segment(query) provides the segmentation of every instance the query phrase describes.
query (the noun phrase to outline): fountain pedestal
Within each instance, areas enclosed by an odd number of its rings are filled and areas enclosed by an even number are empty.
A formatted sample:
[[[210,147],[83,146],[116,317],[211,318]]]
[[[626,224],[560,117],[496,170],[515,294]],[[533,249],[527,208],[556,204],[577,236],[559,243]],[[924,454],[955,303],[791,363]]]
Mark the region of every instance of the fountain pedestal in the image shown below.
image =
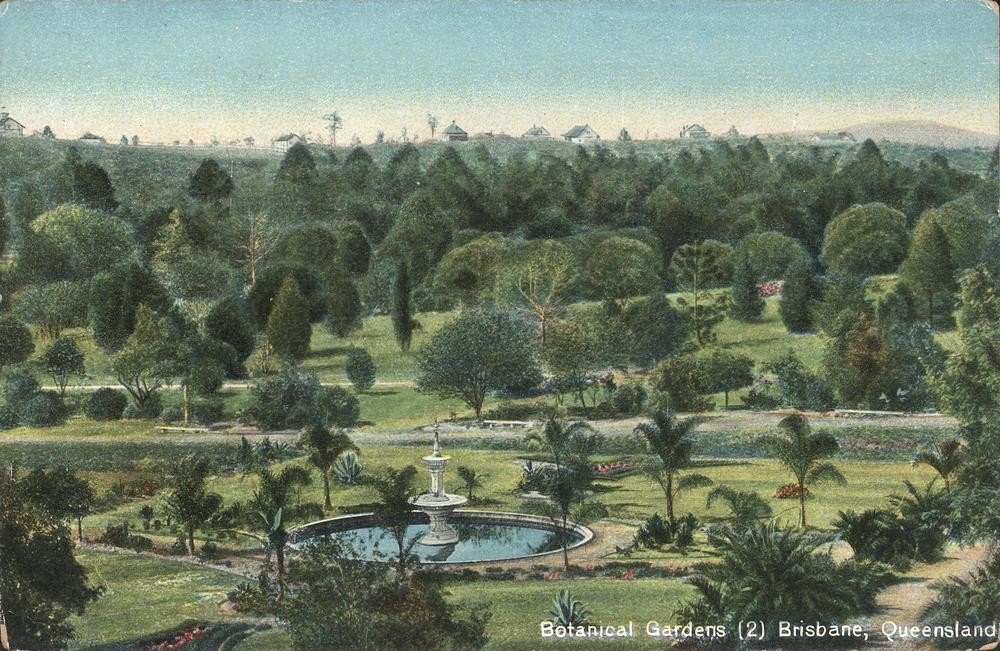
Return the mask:
[[[458,535],[448,524],[448,519],[453,511],[468,502],[467,498],[460,496],[446,493],[444,483],[444,473],[446,464],[450,457],[441,455],[439,440],[439,431],[435,427],[434,438],[434,448],[432,454],[422,458],[423,463],[429,468],[431,479],[430,491],[419,496],[412,501],[413,505],[427,515],[430,521],[430,529],[417,543],[425,545],[446,545],[458,542]]]

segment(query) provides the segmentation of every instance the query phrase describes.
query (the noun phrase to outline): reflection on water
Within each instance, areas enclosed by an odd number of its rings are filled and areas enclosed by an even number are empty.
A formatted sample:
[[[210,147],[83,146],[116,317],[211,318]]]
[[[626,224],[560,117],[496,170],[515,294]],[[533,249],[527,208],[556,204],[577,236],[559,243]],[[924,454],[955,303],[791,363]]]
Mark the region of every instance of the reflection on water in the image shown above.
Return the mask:
[[[412,552],[422,562],[466,562],[500,560],[561,550],[560,536],[557,532],[517,525],[453,523],[453,527],[460,537],[457,543],[440,546],[414,545]],[[381,527],[373,526],[333,533],[329,535],[351,546],[363,560],[383,560],[394,558],[398,553],[397,541],[388,530]],[[407,541],[422,537],[429,529],[428,524],[414,524],[407,527],[405,536]],[[580,537],[570,531],[568,544],[572,545],[579,541]]]

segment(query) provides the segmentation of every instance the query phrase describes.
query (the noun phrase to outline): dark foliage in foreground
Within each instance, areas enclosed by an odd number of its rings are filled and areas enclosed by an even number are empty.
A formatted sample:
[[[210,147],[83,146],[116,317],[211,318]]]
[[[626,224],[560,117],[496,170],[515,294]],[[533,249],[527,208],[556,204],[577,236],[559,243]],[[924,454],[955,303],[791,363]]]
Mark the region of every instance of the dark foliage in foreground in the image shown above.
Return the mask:
[[[357,561],[337,540],[322,540],[308,545],[289,569],[286,595],[281,599],[272,575],[266,570],[261,573],[256,584],[244,583],[229,596],[240,610],[274,616],[286,623],[297,649],[329,649],[331,640],[336,640],[339,647],[361,651],[389,649],[410,650],[457,650],[480,649],[486,644],[485,626],[490,614],[474,611],[467,614],[445,602],[445,593],[436,577],[421,573],[400,573],[393,565]]]
[[[709,531],[709,541],[719,555],[721,563],[706,566],[691,582],[698,589],[699,597],[682,605],[675,614],[679,621],[691,621],[707,625],[726,625],[728,630],[735,631],[738,622],[765,621],[767,637],[774,643],[778,621],[835,622],[874,611],[876,594],[889,583],[891,574],[881,565],[851,561],[837,563],[819,548],[831,539],[797,534],[770,523],[738,531],[727,529]]]

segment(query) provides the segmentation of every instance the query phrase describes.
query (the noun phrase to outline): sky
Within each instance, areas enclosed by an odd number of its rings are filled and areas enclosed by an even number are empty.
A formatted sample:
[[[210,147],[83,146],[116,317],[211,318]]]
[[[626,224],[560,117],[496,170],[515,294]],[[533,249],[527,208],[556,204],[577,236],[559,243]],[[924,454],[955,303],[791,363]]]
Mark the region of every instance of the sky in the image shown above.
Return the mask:
[[[897,119],[925,119],[993,134],[1000,132],[1000,77],[998,16],[983,0],[608,1],[600,0],[294,2],[278,0],[9,0],[0,4],[0,104],[31,131],[49,124],[59,137],[76,137],[88,130],[111,139],[136,134],[144,141],[231,139],[253,136],[261,144],[289,131],[329,139],[323,116],[335,110],[344,119],[337,144],[372,141],[377,131],[429,138],[428,113],[437,116],[442,128],[453,120],[471,133],[490,131],[519,135],[536,123],[559,135],[576,124],[590,123],[604,138],[613,138],[623,125],[636,137],[675,137],[685,124],[699,123],[718,133],[734,125],[744,134],[833,129],[863,122]]]

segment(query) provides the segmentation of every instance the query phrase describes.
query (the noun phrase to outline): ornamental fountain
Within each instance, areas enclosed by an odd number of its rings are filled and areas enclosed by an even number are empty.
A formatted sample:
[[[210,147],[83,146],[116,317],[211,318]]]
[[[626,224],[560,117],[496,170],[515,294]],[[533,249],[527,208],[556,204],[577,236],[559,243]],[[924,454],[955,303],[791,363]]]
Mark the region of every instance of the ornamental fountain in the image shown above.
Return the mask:
[[[422,458],[423,463],[428,467],[431,479],[430,491],[419,496],[413,500],[412,504],[428,516],[430,523],[430,529],[417,543],[424,545],[447,545],[457,543],[460,537],[448,524],[448,520],[454,510],[468,503],[467,498],[460,496],[446,493],[444,479],[445,467],[450,457],[441,454],[438,426],[435,422],[433,449],[431,454]]]

